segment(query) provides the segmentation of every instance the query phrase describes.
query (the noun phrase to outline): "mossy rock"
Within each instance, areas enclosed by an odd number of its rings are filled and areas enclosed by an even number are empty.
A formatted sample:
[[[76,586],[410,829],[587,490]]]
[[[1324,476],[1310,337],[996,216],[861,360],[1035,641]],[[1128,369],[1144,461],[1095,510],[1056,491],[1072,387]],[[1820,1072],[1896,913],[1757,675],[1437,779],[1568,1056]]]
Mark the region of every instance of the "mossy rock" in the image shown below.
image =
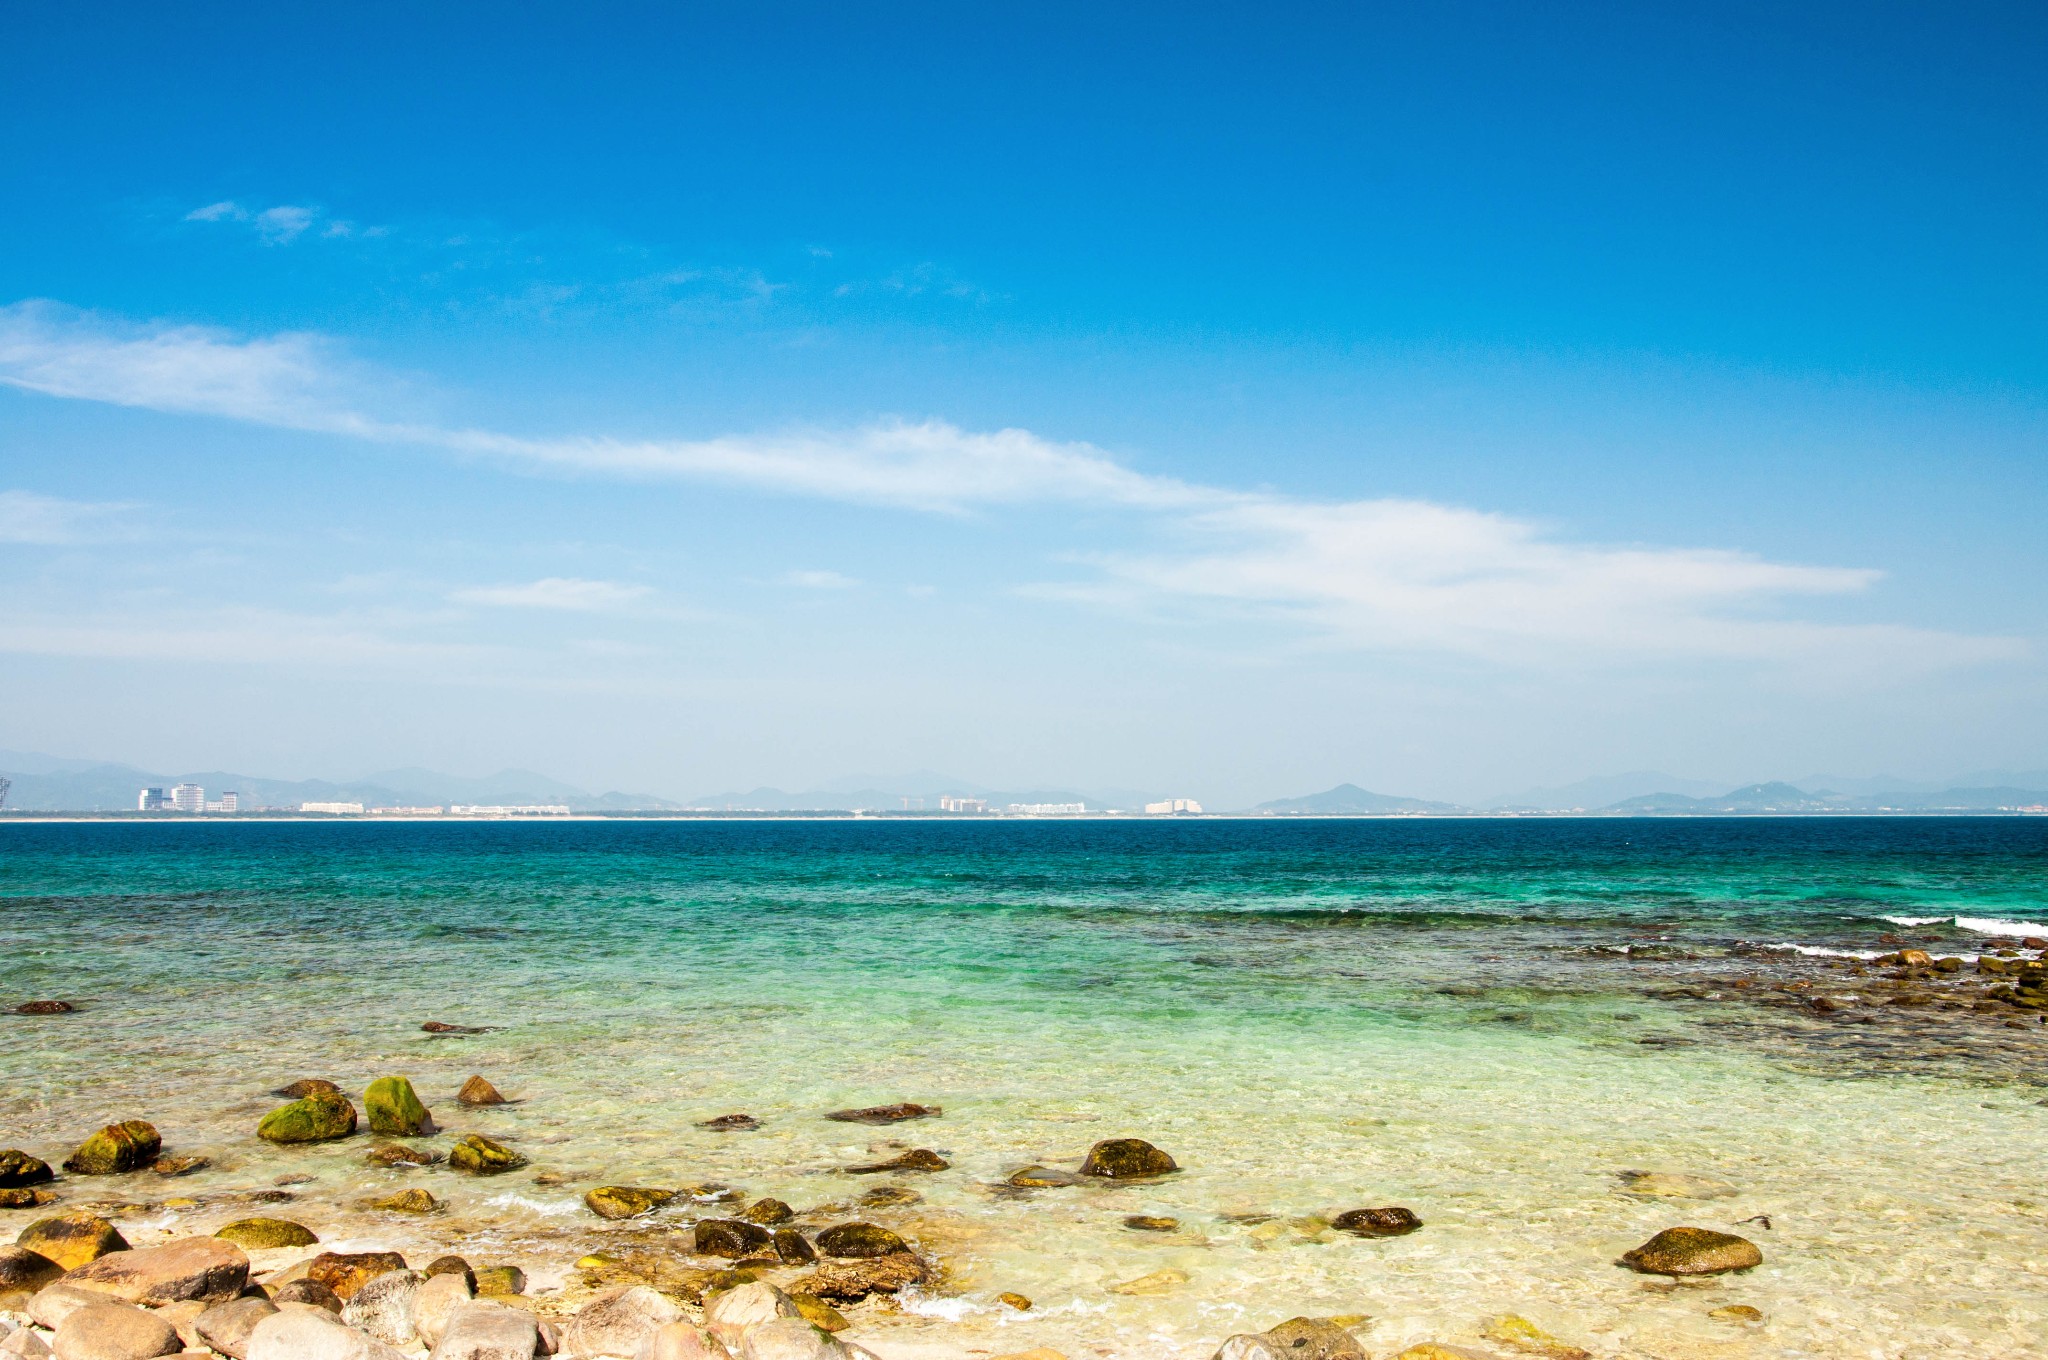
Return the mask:
[[[678,1195],[676,1190],[642,1187],[600,1186],[586,1193],[584,1198],[587,1207],[599,1216],[609,1220],[623,1220],[649,1213],[674,1201]]]
[[[438,1212],[446,1208],[445,1203],[423,1188],[409,1188],[383,1198],[370,1201],[369,1208],[382,1211],[415,1214],[429,1214]]]
[[[818,1250],[826,1255],[842,1258],[873,1258],[910,1250],[906,1241],[894,1232],[880,1226],[863,1222],[851,1222],[826,1228],[817,1234],[816,1243]]]
[[[786,1222],[795,1216],[794,1211],[786,1202],[772,1198],[763,1198],[748,1206],[740,1215],[745,1221],[769,1227]]]
[[[1169,1154],[1142,1139],[1125,1138],[1099,1141],[1090,1150],[1080,1170],[1083,1175],[1117,1179],[1132,1179],[1163,1175],[1179,1170],[1178,1164]]]
[[[694,1249],[697,1254],[717,1256],[729,1259],[744,1259],[771,1245],[775,1236],[766,1229],[756,1224],[738,1220],[705,1219],[694,1226]]]
[[[161,1139],[155,1127],[143,1120],[128,1120],[108,1125],[89,1137],[64,1164],[64,1169],[76,1175],[111,1175],[137,1170],[154,1162],[161,1150]]]
[[[1357,1236],[1370,1237],[1388,1237],[1405,1235],[1420,1229],[1424,1224],[1413,1211],[1398,1205],[1353,1210],[1338,1214],[1331,1222],[1331,1227]]]
[[[24,1209],[40,1207],[56,1202],[58,1197],[55,1191],[41,1187],[14,1187],[0,1189],[0,1209]]]
[[[814,1246],[799,1231],[789,1228],[779,1228],[773,1234],[772,1244],[776,1256],[782,1261],[789,1264],[810,1264],[818,1261],[818,1254]]]
[[[1071,1186],[1081,1183],[1081,1177],[1072,1172],[1035,1165],[1020,1169],[1007,1178],[1006,1184],[1017,1187],[1030,1188],[1049,1188]]]
[[[129,1250],[129,1244],[112,1223],[96,1215],[80,1212],[42,1219],[32,1223],[17,1236],[16,1245],[57,1263],[63,1270],[68,1271],[115,1252]]]
[[[353,1135],[357,1130],[357,1112],[352,1103],[341,1093],[316,1091],[271,1111],[259,1124],[258,1136],[266,1141],[282,1144],[299,1144],[335,1140]]]
[[[451,1148],[448,1159],[451,1167],[471,1174],[482,1175],[497,1175],[516,1170],[528,1164],[528,1159],[512,1149],[489,1138],[473,1134],[462,1139]]]
[[[290,1100],[297,1100],[316,1093],[343,1094],[342,1089],[339,1085],[329,1080],[317,1078],[306,1078],[297,1080],[273,1093],[278,1096]]]
[[[836,1333],[847,1329],[853,1324],[837,1309],[815,1295],[798,1293],[789,1296],[802,1319],[820,1330],[830,1333]]]
[[[1742,1237],[1713,1230],[1683,1226],[1663,1230],[1642,1245],[1624,1254],[1621,1262],[1639,1273],[1675,1276],[1711,1275],[1752,1268],[1762,1263],[1762,1253],[1754,1243]]]
[[[476,1268],[473,1272],[477,1297],[501,1297],[522,1295],[527,1285],[527,1277],[519,1267],[511,1265],[502,1265]]]
[[[307,1263],[305,1278],[328,1289],[344,1303],[371,1280],[388,1272],[406,1269],[406,1262],[399,1252],[336,1253],[328,1252],[315,1257]]]
[[[20,1150],[8,1150],[0,1153],[0,1188],[14,1188],[38,1185],[52,1180],[55,1174],[46,1162]]]
[[[464,1277],[474,1294],[476,1281],[474,1271],[465,1258],[458,1255],[445,1255],[437,1258],[426,1266],[422,1272],[425,1277],[431,1278],[444,1274],[455,1274]]]
[[[372,1081],[363,1094],[364,1112],[372,1133],[386,1136],[409,1137],[431,1134],[435,1129],[431,1114],[420,1100],[408,1078],[401,1076],[388,1076]]]
[[[318,1236],[303,1225],[290,1220],[263,1217],[234,1221],[217,1230],[214,1236],[248,1250],[300,1247],[317,1244]]]
[[[64,1267],[38,1252],[22,1247],[0,1247],[0,1299],[24,1300],[64,1274]]]

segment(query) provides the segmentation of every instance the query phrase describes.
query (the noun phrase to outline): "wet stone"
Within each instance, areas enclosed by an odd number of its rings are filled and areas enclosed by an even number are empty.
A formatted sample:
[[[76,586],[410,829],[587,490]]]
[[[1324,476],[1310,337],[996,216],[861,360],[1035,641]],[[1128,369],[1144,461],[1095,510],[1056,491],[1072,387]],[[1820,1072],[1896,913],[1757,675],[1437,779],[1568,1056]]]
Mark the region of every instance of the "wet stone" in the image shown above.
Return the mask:
[[[762,1126],[760,1120],[748,1114],[742,1113],[733,1113],[697,1122],[697,1127],[718,1132],[748,1131],[757,1130]]]
[[[274,1218],[258,1217],[231,1222],[217,1230],[213,1236],[251,1250],[297,1247],[317,1244],[318,1238],[310,1229],[294,1221]]]
[[[943,1108],[910,1102],[901,1102],[896,1104],[840,1110],[827,1113],[824,1117],[829,1120],[874,1125],[887,1125],[910,1120],[940,1116]]]
[[[908,1244],[893,1231],[871,1223],[851,1222],[826,1228],[816,1235],[816,1246],[823,1255],[844,1258],[871,1258],[909,1251]]]
[[[1411,1210],[1396,1206],[1352,1210],[1342,1213],[1331,1220],[1331,1227],[1354,1235],[1368,1237],[1391,1237],[1411,1233],[1423,1226],[1422,1221]]]
[[[1739,1236],[1695,1227],[1674,1227],[1658,1233],[1647,1242],[1623,1255],[1622,1263],[1641,1273],[1680,1276],[1710,1275],[1751,1268],[1761,1263],[1763,1254],[1755,1244]]]
[[[1143,1139],[1124,1138],[1099,1141],[1091,1148],[1080,1169],[1081,1175],[1117,1179],[1132,1179],[1158,1176],[1177,1171],[1179,1166],[1171,1156]]]
[[[8,1150],[0,1153],[0,1188],[15,1188],[35,1186],[54,1180],[54,1173],[47,1163],[21,1150]]]
[[[899,1172],[926,1173],[947,1170],[951,1164],[933,1150],[920,1148],[907,1151],[887,1161],[847,1168],[850,1174],[867,1174]]]
[[[87,1139],[64,1163],[64,1169],[76,1175],[94,1176],[120,1174],[138,1169],[152,1163],[161,1152],[161,1140],[155,1127],[143,1120],[125,1120],[106,1126]]]
[[[739,1259],[750,1256],[772,1244],[775,1236],[765,1228],[753,1223],[740,1220],[707,1219],[696,1223],[694,1230],[694,1248],[697,1254]]]
[[[465,1106],[476,1107],[496,1106],[508,1103],[506,1099],[490,1081],[480,1075],[472,1075],[458,1091],[457,1101]]]

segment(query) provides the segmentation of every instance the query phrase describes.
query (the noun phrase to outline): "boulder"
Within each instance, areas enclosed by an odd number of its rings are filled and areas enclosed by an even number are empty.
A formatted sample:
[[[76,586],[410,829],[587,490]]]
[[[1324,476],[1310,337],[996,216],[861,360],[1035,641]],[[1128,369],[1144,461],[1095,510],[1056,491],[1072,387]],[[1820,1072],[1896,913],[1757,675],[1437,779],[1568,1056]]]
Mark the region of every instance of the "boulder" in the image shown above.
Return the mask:
[[[253,1294],[210,1307],[195,1320],[194,1329],[210,1348],[236,1360],[245,1360],[250,1336],[257,1325],[280,1310],[270,1299]]]
[[[740,1216],[745,1221],[765,1226],[773,1226],[786,1222],[795,1216],[794,1211],[786,1202],[772,1198],[763,1198],[748,1206]]]
[[[403,1076],[386,1076],[372,1081],[363,1094],[363,1113],[373,1134],[398,1137],[424,1136],[436,1131],[431,1115],[419,1098],[410,1080]]]
[[[743,1259],[771,1245],[774,1236],[766,1229],[755,1224],[739,1220],[705,1219],[694,1226],[694,1249],[697,1254],[723,1257],[729,1259]]]
[[[26,1310],[30,1318],[41,1327],[54,1331],[70,1313],[82,1307],[109,1302],[107,1295],[59,1280],[43,1288],[29,1299]]]
[[[747,1131],[758,1130],[761,1126],[761,1121],[752,1115],[744,1113],[733,1113],[697,1122],[697,1127],[718,1132]]]
[[[98,1176],[124,1173],[145,1167],[155,1160],[161,1151],[161,1139],[155,1127],[143,1120],[126,1120],[106,1126],[89,1137],[64,1163],[64,1169],[76,1175]]]
[[[772,1242],[774,1252],[781,1261],[792,1264],[809,1264],[817,1261],[818,1253],[802,1233],[794,1229],[782,1228],[774,1232]]]
[[[462,1139],[451,1148],[448,1159],[451,1168],[478,1175],[498,1175],[515,1170],[528,1164],[525,1157],[502,1144],[480,1135],[472,1134]]]
[[[78,1212],[43,1219],[32,1223],[17,1236],[16,1245],[50,1259],[67,1271],[114,1252],[126,1251],[129,1244],[109,1221],[89,1213]]]
[[[426,1276],[413,1300],[413,1323],[418,1336],[430,1347],[438,1343],[454,1310],[471,1302],[474,1297],[473,1285],[466,1270],[462,1272]]]
[[[562,1340],[565,1351],[573,1355],[634,1356],[660,1328],[684,1318],[681,1308],[662,1294],[647,1286],[633,1286],[607,1292],[583,1306],[565,1327]]]
[[[509,1265],[479,1267],[472,1271],[476,1293],[479,1297],[493,1297],[515,1296],[523,1294],[527,1286],[527,1278],[519,1266]]]
[[[64,1274],[64,1267],[38,1252],[18,1246],[0,1247],[0,1307],[11,1306],[7,1301],[13,1298],[26,1299]]]
[[[1760,1250],[1753,1242],[1738,1236],[1702,1228],[1682,1226],[1664,1230],[1622,1256],[1621,1262],[1639,1273],[1678,1276],[1709,1275],[1748,1269],[1760,1264],[1763,1258]]]
[[[1156,1176],[1178,1171],[1178,1165],[1169,1154],[1142,1139],[1125,1138],[1100,1141],[1091,1148],[1080,1169],[1082,1175],[1118,1179],[1128,1179]]]
[[[187,1300],[220,1303],[239,1296],[248,1283],[249,1263],[247,1255],[235,1244],[212,1237],[187,1237],[159,1246],[111,1253],[72,1270],[64,1278],[69,1283],[109,1294],[131,1303],[157,1305]]]
[[[832,1257],[865,1259],[909,1251],[906,1241],[895,1233],[877,1225],[861,1222],[851,1222],[826,1228],[816,1235],[816,1246],[821,1253]]]
[[[258,1136],[266,1141],[282,1144],[298,1144],[335,1140],[353,1135],[357,1129],[357,1112],[349,1100],[337,1092],[316,1091],[269,1112],[258,1125]]]
[[[407,1269],[403,1256],[395,1252],[339,1253],[327,1252],[317,1256],[307,1263],[305,1278],[327,1287],[344,1303],[371,1280],[388,1272]]]
[[[584,1201],[591,1211],[608,1220],[621,1220],[640,1216],[665,1206],[677,1198],[678,1192],[674,1190],[642,1187],[600,1186],[586,1193]]]
[[[394,1194],[371,1201],[369,1207],[380,1211],[414,1214],[429,1214],[439,1212],[447,1207],[445,1203],[423,1188],[416,1187],[400,1191]]]
[[[430,1360],[533,1360],[539,1345],[539,1328],[533,1315],[522,1310],[473,1301],[452,1310],[439,1342],[432,1349]]]
[[[460,1089],[457,1095],[458,1102],[466,1106],[476,1107],[502,1105],[508,1103],[506,1099],[491,1082],[480,1075],[472,1075]]]
[[[909,1102],[901,1102],[895,1104],[834,1111],[823,1116],[828,1120],[876,1125],[886,1125],[915,1119],[940,1116],[943,1107],[925,1105]]]
[[[371,1278],[345,1302],[341,1316],[343,1322],[389,1345],[403,1347],[413,1343],[417,1336],[414,1316],[415,1302],[426,1278],[412,1270],[396,1270]]]
[[[1418,1230],[1424,1223],[1409,1209],[1396,1206],[1351,1210],[1341,1213],[1331,1220],[1331,1226],[1337,1230],[1364,1237],[1389,1237],[1405,1235]]]
[[[286,1100],[298,1100],[314,1094],[344,1094],[341,1087],[332,1081],[316,1078],[299,1079],[273,1093]]]
[[[737,1360],[843,1360],[852,1355],[850,1348],[800,1318],[783,1318],[762,1323],[750,1329],[739,1344],[736,1352]]]
[[[894,1294],[907,1287],[927,1283],[931,1277],[930,1268],[915,1254],[903,1252],[877,1258],[828,1264],[792,1282],[790,1291],[836,1302],[855,1302],[875,1294]]]
[[[445,1255],[436,1258],[425,1267],[423,1274],[430,1278],[446,1274],[455,1274],[464,1278],[473,1291],[475,1284],[475,1277],[473,1269],[464,1257],[457,1255]]]
[[[729,1360],[726,1348],[693,1323],[684,1321],[667,1324],[649,1338],[633,1356],[633,1360]]]
[[[51,1348],[57,1360],[147,1360],[183,1351],[184,1343],[171,1323],[131,1304],[108,1300],[83,1306],[71,1312],[57,1329]]]
[[[924,1173],[944,1170],[950,1168],[950,1163],[933,1150],[920,1148],[907,1151],[896,1157],[883,1162],[851,1167],[847,1169],[850,1174],[867,1174],[897,1172],[909,1172]]]
[[[310,1229],[294,1221],[267,1217],[259,1217],[234,1221],[218,1229],[214,1236],[249,1250],[261,1250],[316,1245],[319,1239]]]
[[[343,1300],[327,1285],[312,1279],[302,1278],[284,1283],[272,1291],[272,1300],[278,1304],[294,1303],[318,1308],[338,1317],[344,1308]]]
[[[404,1353],[347,1326],[323,1312],[305,1308],[287,1308],[259,1321],[249,1335],[245,1360],[408,1360]]]
[[[31,1186],[51,1181],[55,1175],[47,1163],[23,1151],[12,1150],[0,1151],[0,1188],[11,1188]]]
[[[736,1345],[750,1327],[780,1318],[800,1318],[802,1313],[791,1296],[766,1281],[741,1285],[707,1298],[704,1304],[704,1323],[715,1338],[729,1347]]]

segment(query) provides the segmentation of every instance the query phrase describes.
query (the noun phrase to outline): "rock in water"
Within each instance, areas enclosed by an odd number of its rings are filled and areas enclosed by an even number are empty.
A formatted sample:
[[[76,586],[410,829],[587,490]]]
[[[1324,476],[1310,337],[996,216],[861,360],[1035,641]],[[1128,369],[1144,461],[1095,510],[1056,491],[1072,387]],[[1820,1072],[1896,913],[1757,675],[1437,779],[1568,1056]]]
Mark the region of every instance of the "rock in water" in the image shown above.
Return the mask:
[[[1185,1272],[1175,1268],[1167,1268],[1132,1280],[1110,1286],[1108,1293],[1129,1296],[1153,1296],[1168,1293],[1189,1282],[1190,1276]]]
[[[335,1083],[326,1079],[309,1078],[297,1080],[273,1093],[286,1100],[298,1100],[314,1094],[343,1094],[342,1089]]]
[[[840,1110],[828,1113],[824,1117],[828,1120],[876,1125],[884,1125],[916,1119],[942,1115],[942,1107],[925,1105],[909,1102],[901,1102],[889,1105]]]
[[[59,999],[49,999],[23,1003],[13,1008],[15,1015],[34,1016],[65,1014],[74,1013],[76,1008],[72,1003]]]
[[[896,1253],[909,1252],[908,1244],[898,1234],[877,1225],[861,1222],[852,1222],[826,1228],[817,1234],[816,1243],[818,1249],[826,1255],[843,1258],[874,1258]]]
[[[1125,1228],[1137,1231],[1158,1232],[1171,1232],[1178,1231],[1181,1225],[1177,1218],[1163,1216],[1141,1215],[1131,1215],[1124,1218],[1122,1222]]]
[[[383,1144],[371,1149],[365,1156],[365,1160],[371,1164],[397,1168],[414,1168],[437,1164],[441,1159],[440,1154],[426,1149],[419,1149],[397,1144]]]
[[[189,1300],[218,1304],[239,1296],[248,1283],[249,1261],[241,1247],[214,1237],[187,1237],[160,1246],[110,1253],[69,1272],[67,1282],[106,1293],[132,1303],[158,1305]]]
[[[948,1169],[951,1164],[933,1150],[920,1148],[908,1151],[888,1161],[848,1168],[849,1174],[870,1174],[900,1171],[911,1172],[934,1172]]]
[[[16,1245],[54,1261],[65,1270],[71,1270],[108,1254],[128,1250],[129,1244],[110,1222],[95,1215],[80,1212],[39,1220],[31,1224],[17,1236]]]
[[[303,1225],[293,1221],[274,1218],[258,1217],[231,1222],[217,1230],[214,1236],[248,1250],[259,1250],[314,1245],[319,1240],[315,1234]]]
[[[1080,1169],[1080,1174],[1115,1179],[1129,1179],[1161,1175],[1177,1171],[1179,1166],[1169,1154],[1142,1139],[1126,1138],[1100,1141],[1091,1148]]]
[[[642,1187],[600,1186],[586,1193],[584,1198],[587,1207],[599,1216],[609,1220],[623,1220],[649,1213],[672,1202],[679,1195],[676,1190]]]
[[[1544,1357],[1548,1360],[1590,1360],[1590,1351],[1565,1343],[1518,1315],[1507,1314],[1494,1318],[1485,1329],[1483,1335],[1490,1340],[1503,1343],[1523,1352]]]
[[[1762,1253],[1754,1243],[1739,1236],[1701,1228],[1682,1226],[1663,1230],[1642,1245],[1624,1254],[1621,1262],[1640,1273],[1676,1276],[1710,1275],[1752,1268],[1762,1262]]]
[[[56,1202],[58,1196],[54,1191],[42,1188],[0,1188],[0,1209],[21,1209],[38,1207]]]
[[[796,1306],[799,1316],[824,1332],[835,1333],[846,1330],[853,1324],[839,1310],[813,1295],[798,1294],[788,1296]]]
[[[792,1282],[791,1291],[838,1302],[856,1302],[873,1294],[894,1294],[904,1288],[929,1282],[931,1271],[919,1258],[907,1251],[871,1259],[837,1262],[825,1266]]]
[[[506,1104],[506,1099],[490,1081],[480,1075],[472,1075],[459,1090],[457,1097],[459,1103],[471,1107],[492,1106]]]
[[[1331,1222],[1331,1226],[1341,1231],[1364,1237],[1386,1237],[1406,1235],[1419,1229],[1424,1224],[1411,1210],[1396,1206],[1352,1210],[1339,1214]]]
[[[357,1129],[357,1111],[345,1096],[335,1092],[316,1091],[269,1112],[259,1124],[258,1137],[274,1143],[295,1144],[329,1141],[353,1135]]]
[[[167,1321],[131,1304],[109,1301],[85,1306],[71,1313],[56,1331],[53,1349],[59,1360],[144,1360],[176,1354],[184,1349],[176,1329]]]
[[[761,1121],[755,1117],[744,1113],[734,1113],[698,1122],[697,1126],[708,1130],[722,1132],[758,1130],[761,1126]]]
[[[169,1178],[187,1175],[210,1167],[213,1163],[209,1157],[195,1155],[178,1157],[160,1156],[149,1167],[156,1175]]]
[[[740,1216],[746,1221],[766,1226],[772,1226],[786,1222],[795,1216],[793,1210],[786,1202],[772,1198],[764,1198],[749,1205]]]
[[[1083,1178],[1073,1172],[1033,1165],[1020,1169],[1007,1178],[1005,1183],[1011,1186],[1029,1188],[1048,1188],[1070,1186],[1083,1183]]]
[[[64,1169],[78,1175],[112,1175],[136,1170],[153,1162],[162,1150],[158,1130],[143,1120],[127,1120],[106,1126],[86,1140],[64,1164]]]
[[[9,1150],[0,1153],[0,1188],[14,1188],[38,1185],[54,1179],[54,1173],[47,1163],[23,1151]]]
[[[450,1167],[476,1175],[496,1175],[515,1170],[528,1164],[525,1157],[495,1140],[472,1134],[462,1139],[451,1148],[448,1159]]]
[[[662,1294],[647,1286],[633,1286],[605,1293],[584,1306],[566,1326],[563,1336],[563,1348],[572,1355],[636,1355],[662,1327],[683,1319],[683,1310]]]
[[[453,1308],[441,1339],[432,1352],[432,1360],[533,1360],[540,1343],[539,1329],[534,1315],[519,1309],[479,1302],[474,1302]]]
[[[448,1206],[423,1188],[410,1188],[370,1202],[369,1207],[380,1211],[414,1214],[427,1214],[439,1212]]]
[[[858,1204],[863,1207],[874,1208],[898,1207],[922,1202],[923,1196],[917,1192],[902,1186],[879,1186],[865,1192],[859,1197]]]
[[[732,1259],[743,1259],[771,1245],[774,1236],[766,1229],[755,1224],[739,1220],[705,1219],[694,1226],[694,1250],[701,1255],[709,1255]]]
[[[773,1248],[777,1257],[783,1262],[791,1264],[810,1264],[817,1261],[818,1255],[815,1249],[802,1233],[794,1229],[782,1228],[773,1233]]]
[[[193,1327],[210,1348],[238,1360],[245,1360],[250,1335],[258,1324],[280,1310],[269,1298],[252,1295],[213,1306],[195,1320]]]
[[[305,1278],[327,1287],[344,1303],[371,1280],[384,1273],[407,1268],[403,1257],[397,1252],[339,1253],[327,1252],[314,1257],[308,1264]]]
[[[388,1076],[372,1081],[364,1093],[364,1111],[372,1133],[388,1136],[409,1137],[430,1134],[436,1130],[430,1113],[419,1099],[409,1079],[402,1076]]]

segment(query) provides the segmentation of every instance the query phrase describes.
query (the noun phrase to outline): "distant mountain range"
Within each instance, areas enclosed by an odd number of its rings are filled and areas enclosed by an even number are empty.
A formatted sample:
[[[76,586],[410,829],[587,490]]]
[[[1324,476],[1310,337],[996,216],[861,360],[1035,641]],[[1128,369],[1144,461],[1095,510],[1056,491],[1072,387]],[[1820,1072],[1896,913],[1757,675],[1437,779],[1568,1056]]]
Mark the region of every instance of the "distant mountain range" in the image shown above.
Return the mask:
[[[1505,804],[1482,809],[1373,793],[1348,783],[1315,795],[1265,802],[1250,810],[1256,814],[1287,816],[1477,815],[1522,812],[1575,812],[1620,816],[2017,812],[2048,807],[2048,772],[2024,772],[2032,787],[2011,784],[1898,790],[1874,793],[1845,793],[1824,789],[1809,791],[1785,782],[1755,783],[1720,794],[1697,795],[1666,791],[1642,793],[1603,804]],[[1552,795],[1609,791],[1641,780],[1645,775],[1623,775],[1589,780],[1548,793]]]
[[[1253,812],[1275,815],[1321,816],[1393,815],[1406,814],[1469,814],[1472,810],[1456,805],[1374,793],[1347,783],[1321,793],[1295,798],[1274,800],[1257,805]]]
[[[984,800],[992,811],[1014,804],[1081,804],[1093,811],[1113,809],[1136,810],[1154,796],[1134,789],[1101,788],[1085,791],[1057,788],[995,789],[928,770],[894,776],[852,775],[812,790],[789,792],[770,787],[718,794],[691,800],[681,806],[695,810],[775,811],[938,810],[940,797],[950,796]]]
[[[124,764],[94,762],[0,749],[0,773],[13,781],[5,806],[26,811],[134,811],[141,788],[198,783],[211,800],[230,790],[238,793],[242,808],[297,808],[302,802],[360,802],[368,806],[475,804],[561,804],[580,811],[662,810],[682,806],[652,795],[611,792],[596,795],[532,771],[510,769],[477,779],[416,768],[383,771],[354,781],[277,780],[224,771],[157,773]]]

